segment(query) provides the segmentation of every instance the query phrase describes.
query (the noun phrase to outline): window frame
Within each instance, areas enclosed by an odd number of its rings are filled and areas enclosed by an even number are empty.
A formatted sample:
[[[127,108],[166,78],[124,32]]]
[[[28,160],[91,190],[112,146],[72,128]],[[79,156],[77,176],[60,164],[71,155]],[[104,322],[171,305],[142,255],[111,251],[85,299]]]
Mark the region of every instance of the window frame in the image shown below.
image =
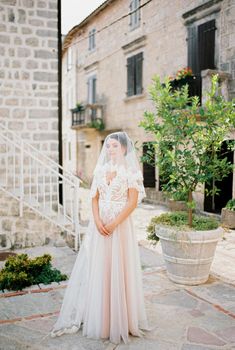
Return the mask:
[[[139,27],[141,22],[141,10],[140,8],[141,4],[141,0],[130,0],[129,10],[130,10],[129,14],[130,16],[129,27],[130,25],[130,30],[133,30]]]
[[[89,31],[89,33],[88,40],[89,38],[88,50],[91,52],[95,50],[96,48],[96,30],[94,27],[93,29]]]

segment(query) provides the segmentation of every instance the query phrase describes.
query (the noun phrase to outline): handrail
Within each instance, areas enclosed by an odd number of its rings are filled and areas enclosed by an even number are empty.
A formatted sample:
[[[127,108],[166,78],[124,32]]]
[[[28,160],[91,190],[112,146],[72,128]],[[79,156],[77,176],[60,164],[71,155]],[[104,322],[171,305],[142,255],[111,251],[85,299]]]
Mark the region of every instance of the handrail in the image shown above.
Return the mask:
[[[35,147],[29,143],[27,141],[23,140],[24,144],[25,145],[31,149],[35,152],[39,154],[41,154],[39,155],[45,158],[45,159],[53,164],[61,170],[66,173],[70,176],[75,176],[76,178],[76,175],[75,175],[67,170],[66,170],[58,163],[54,161],[54,160],[43,153]],[[0,127],[2,128],[7,132],[13,135],[14,135],[15,138],[19,140],[20,143],[22,140],[22,138],[13,131],[8,129],[8,128],[4,126],[2,121],[0,121]],[[78,177],[81,183],[84,181],[82,179]]]

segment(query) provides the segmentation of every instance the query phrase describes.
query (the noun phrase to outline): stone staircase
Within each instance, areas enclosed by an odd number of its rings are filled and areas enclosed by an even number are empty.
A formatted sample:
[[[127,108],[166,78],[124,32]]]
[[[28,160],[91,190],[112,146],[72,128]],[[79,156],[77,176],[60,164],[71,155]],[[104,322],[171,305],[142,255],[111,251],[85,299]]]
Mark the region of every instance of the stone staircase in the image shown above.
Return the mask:
[[[2,250],[46,244],[51,240],[55,240],[60,237],[64,237],[69,245],[74,247],[77,252],[81,243],[81,235],[85,228],[81,224],[79,210],[80,199],[79,194],[80,184],[81,180],[61,167],[61,166],[29,144],[24,141],[15,133],[7,129],[1,125],[0,132],[0,250]]]

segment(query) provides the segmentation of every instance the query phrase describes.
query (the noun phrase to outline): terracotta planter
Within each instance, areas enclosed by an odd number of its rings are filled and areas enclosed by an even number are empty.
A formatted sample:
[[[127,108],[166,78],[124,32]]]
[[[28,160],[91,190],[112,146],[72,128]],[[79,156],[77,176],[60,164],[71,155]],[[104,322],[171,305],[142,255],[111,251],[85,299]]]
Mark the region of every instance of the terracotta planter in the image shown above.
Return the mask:
[[[221,217],[221,221],[223,225],[224,226],[233,229],[235,229],[235,211],[226,208],[222,208]]]
[[[203,231],[180,231],[173,227],[162,225],[156,225],[156,233],[160,240],[164,259],[166,264],[167,272],[169,279],[176,283],[190,285],[198,285],[206,282],[209,276],[210,269],[213,259],[217,243],[222,236],[223,230],[221,227],[213,230]]]

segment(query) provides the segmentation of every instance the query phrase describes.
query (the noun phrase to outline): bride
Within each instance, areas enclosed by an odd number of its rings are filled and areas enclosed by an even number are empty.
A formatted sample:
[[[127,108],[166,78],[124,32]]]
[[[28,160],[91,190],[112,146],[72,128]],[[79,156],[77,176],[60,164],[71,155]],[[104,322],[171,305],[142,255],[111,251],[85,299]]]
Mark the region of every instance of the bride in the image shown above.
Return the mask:
[[[65,333],[75,333],[82,327],[82,334],[92,339],[108,339],[113,343],[118,344],[122,339],[125,343],[129,342],[129,334],[136,336],[143,336],[143,330],[148,330],[148,325],[144,303],[141,268],[138,246],[131,215],[133,211],[145,195],[143,184],[143,179],[139,164],[132,141],[125,132],[117,132],[108,135],[105,140],[95,169],[91,188],[92,216],[88,226],[86,235],[82,244],[71,273],[65,293],[59,316],[50,333],[52,337],[59,336]]]

